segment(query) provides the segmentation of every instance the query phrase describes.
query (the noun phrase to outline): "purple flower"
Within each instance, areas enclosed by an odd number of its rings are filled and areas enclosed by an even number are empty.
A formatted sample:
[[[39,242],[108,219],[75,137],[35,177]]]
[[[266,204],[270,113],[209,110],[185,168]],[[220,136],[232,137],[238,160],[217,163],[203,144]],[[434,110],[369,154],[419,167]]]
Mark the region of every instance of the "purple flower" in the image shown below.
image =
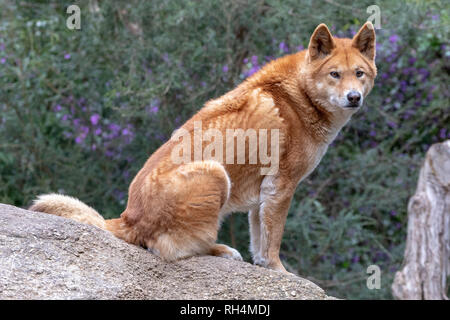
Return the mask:
[[[127,128],[124,128],[122,131],[122,135],[125,137],[124,142],[127,144],[131,143],[134,138],[133,127],[131,125],[127,125]]]
[[[159,107],[161,103],[161,101],[157,98],[151,100],[150,106],[147,107],[147,111],[148,113],[152,113],[154,114],[158,112],[159,111]]]
[[[116,124],[113,123],[108,126],[108,127],[111,131],[113,134],[117,134],[120,130],[120,126]]]
[[[225,73],[227,73],[229,70],[229,68],[227,64],[225,64],[222,68],[222,72]]]
[[[89,131],[89,127],[85,126],[82,126],[81,129],[83,135],[86,136]]]
[[[69,53],[67,53],[64,55],[64,59],[68,60],[69,59],[71,58],[71,54]]]
[[[247,64],[249,61],[248,57],[247,59],[246,57],[243,61],[244,64]]]
[[[377,250],[375,254],[374,260],[377,261],[384,260],[384,259],[386,256],[387,255],[383,252],[379,250]]]
[[[415,110],[406,110],[403,116],[403,119],[407,120],[408,119],[417,112],[413,111]],[[419,101],[419,105],[421,104]]]
[[[397,128],[397,124],[395,122],[391,121],[387,121],[388,126],[390,126],[392,128]]]
[[[72,133],[66,131],[62,133],[64,134],[63,135],[67,138],[72,138],[73,134],[72,136]]]
[[[398,215],[397,211],[393,210],[390,212],[391,217],[392,215],[393,217]]]
[[[302,45],[300,45],[296,47],[297,51],[301,51],[304,50],[304,46]]]
[[[95,126],[96,125],[98,124],[100,117],[100,115],[99,114],[95,114],[91,116],[90,119],[91,124]]]
[[[441,139],[445,139],[446,137],[446,128],[442,128],[441,130],[440,128],[439,135],[439,136]]]
[[[259,67],[258,66],[254,66],[244,74],[247,76],[250,76],[257,72],[259,69]]]
[[[404,68],[402,71],[403,76],[404,75],[408,75],[414,72],[415,69],[412,67],[406,67],[408,68]]]
[[[251,62],[253,65],[257,65],[258,63],[258,56],[254,55],[251,57]]]
[[[423,68],[420,68],[418,71],[422,78],[420,79],[423,81],[427,79],[430,74],[430,73],[427,69]]]
[[[399,36],[395,34],[394,34],[389,37],[389,41],[394,44],[394,43],[398,42],[399,38]]]
[[[6,58],[1,58],[0,61],[1,64],[5,64],[6,62]]]
[[[61,111],[62,109],[61,105],[57,104],[59,105],[57,105],[54,107],[54,111],[57,112]]]
[[[402,91],[406,91],[407,86],[407,82],[404,80],[403,79],[400,83],[400,90]]]
[[[397,69],[397,65],[396,63],[392,63],[389,68],[389,72],[394,73],[395,73],[396,69]]]
[[[155,136],[156,139],[163,142],[164,141],[166,141],[166,137],[162,134],[161,133],[157,133]]]
[[[105,155],[108,157],[113,157],[114,156],[114,152],[110,150],[106,150]]]
[[[115,189],[113,192],[114,197],[118,200],[120,200],[124,199],[125,195],[126,195],[125,192]]]
[[[360,259],[361,258],[357,255],[356,255],[354,256],[353,256],[351,260],[353,264],[354,263],[358,263]]]
[[[75,140],[76,144],[81,144],[84,139],[85,138],[81,136],[83,135],[80,135],[76,137]]]
[[[99,136],[97,135],[101,135],[102,131],[102,129],[100,128],[98,128],[94,131],[95,135]]]
[[[287,53],[289,50],[288,46],[285,42],[281,42],[279,45],[279,48],[282,52]]]

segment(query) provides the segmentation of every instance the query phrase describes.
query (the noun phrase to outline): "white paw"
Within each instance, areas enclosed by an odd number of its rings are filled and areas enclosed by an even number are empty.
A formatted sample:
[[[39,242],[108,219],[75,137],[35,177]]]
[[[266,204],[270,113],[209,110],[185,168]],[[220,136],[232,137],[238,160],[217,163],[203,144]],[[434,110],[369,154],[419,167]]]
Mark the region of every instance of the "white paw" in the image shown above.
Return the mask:
[[[268,264],[266,259],[265,259],[259,254],[255,254],[253,257],[253,261],[255,265],[258,265],[263,267],[267,267]]]
[[[229,247],[228,248],[229,252],[227,253],[222,254],[221,257],[228,258],[226,259],[231,259],[239,261],[243,261],[243,259],[241,255],[236,249]]]

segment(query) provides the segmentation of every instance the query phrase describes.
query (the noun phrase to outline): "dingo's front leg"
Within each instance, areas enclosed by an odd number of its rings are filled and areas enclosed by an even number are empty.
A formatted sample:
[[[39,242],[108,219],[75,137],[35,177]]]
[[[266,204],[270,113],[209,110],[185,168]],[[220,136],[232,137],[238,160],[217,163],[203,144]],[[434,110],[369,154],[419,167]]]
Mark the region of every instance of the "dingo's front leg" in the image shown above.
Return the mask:
[[[250,251],[252,255],[253,261],[256,264],[260,264],[261,257],[260,256],[260,248],[261,222],[259,212],[260,209],[259,206],[250,210],[248,218],[249,222],[250,236]]]
[[[278,271],[287,272],[281,262],[279,256],[279,252],[285,224],[288,211],[293,194],[294,189],[283,185],[281,181],[274,181],[274,178],[267,176],[261,188],[259,217],[260,223],[260,244],[259,255],[257,255],[255,263]]]

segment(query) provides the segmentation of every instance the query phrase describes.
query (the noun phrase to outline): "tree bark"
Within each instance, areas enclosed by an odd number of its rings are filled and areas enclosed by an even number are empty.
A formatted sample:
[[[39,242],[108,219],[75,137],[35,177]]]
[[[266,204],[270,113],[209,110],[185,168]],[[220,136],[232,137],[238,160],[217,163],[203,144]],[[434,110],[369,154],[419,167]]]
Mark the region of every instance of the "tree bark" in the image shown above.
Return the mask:
[[[426,155],[425,161],[421,168],[416,192],[409,202],[408,207],[408,225],[406,247],[402,269],[396,273],[392,288],[393,296],[398,299],[448,300],[446,283],[447,277],[450,273],[450,140],[432,145]]]

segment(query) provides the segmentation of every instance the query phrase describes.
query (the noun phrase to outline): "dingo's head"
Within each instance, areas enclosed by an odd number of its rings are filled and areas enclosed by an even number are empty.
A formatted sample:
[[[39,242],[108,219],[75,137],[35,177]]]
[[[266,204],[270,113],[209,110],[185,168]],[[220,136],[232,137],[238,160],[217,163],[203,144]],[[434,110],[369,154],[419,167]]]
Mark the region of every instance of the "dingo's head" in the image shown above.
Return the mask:
[[[301,76],[306,78],[307,91],[313,101],[330,112],[344,110],[353,113],[362,105],[364,98],[369,93],[373,86],[376,74],[375,57],[375,33],[372,23],[366,22],[352,39],[346,39],[334,38],[325,24],[320,24],[313,33],[305,56],[306,61]]]

